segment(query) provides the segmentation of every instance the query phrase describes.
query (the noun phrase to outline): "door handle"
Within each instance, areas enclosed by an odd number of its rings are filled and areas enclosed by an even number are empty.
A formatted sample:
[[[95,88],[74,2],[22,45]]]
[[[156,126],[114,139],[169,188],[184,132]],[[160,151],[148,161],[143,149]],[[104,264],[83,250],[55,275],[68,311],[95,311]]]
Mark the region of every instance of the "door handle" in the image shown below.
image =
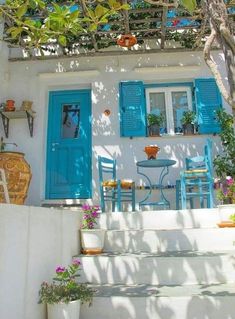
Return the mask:
[[[52,143],[52,147],[54,147],[60,144],[58,143]]]

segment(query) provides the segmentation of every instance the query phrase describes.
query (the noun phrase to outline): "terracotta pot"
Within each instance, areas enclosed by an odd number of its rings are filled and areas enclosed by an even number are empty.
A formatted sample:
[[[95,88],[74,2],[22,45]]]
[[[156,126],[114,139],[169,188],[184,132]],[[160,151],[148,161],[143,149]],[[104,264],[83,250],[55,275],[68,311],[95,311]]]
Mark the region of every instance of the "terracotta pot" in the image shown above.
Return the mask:
[[[136,37],[131,34],[124,34],[126,35],[122,35],[117,41],[117,44],[120,46],[124,47],[128,47],[129,48],[133,46],[137,43],[137,41]]]
[[[5,171],[7,181],[7,185],[9,193],[10,201],[13,204],[24,204],[25,199],[26,199],[29,186],[32,174],[31,173],[30,165],[25,161],[23,153],[13,152],[0,152],[0,168],[3,168]],[[0,202],[5,202],[2,194],[0,194]]]
[[[148,145],[150,146],[146,146],[144,150],[144,151],[147,155],[148,160],[155,159],[156,159],[157,153],[159,152],[160,148],[156,145]]]
[[[5,111],[10,112],[11,111],[15,111],[15,101],[13,100],[7,100],[6,103]]]

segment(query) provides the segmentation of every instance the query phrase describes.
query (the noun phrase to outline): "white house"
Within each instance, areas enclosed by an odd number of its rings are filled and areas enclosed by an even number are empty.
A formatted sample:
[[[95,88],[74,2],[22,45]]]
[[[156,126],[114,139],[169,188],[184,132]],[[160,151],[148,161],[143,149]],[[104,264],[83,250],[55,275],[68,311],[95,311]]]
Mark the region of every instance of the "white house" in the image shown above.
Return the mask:
[[[61,203],[65,199],[72,199],[71,203],[84,198],[99,202],[97,159],[99,155],[118,159],[118,176],[133,179],[138,187],[146,184],[137,173],[136,162],[145,159],[144,146],[156,143],[160,148],[159,158],[176,159],[176,165],[170,168],[170,172],[164,181],[164,185],[174,185],[184,165],[185,157],[201,154],[207,137],[212,137],[214,154],[219,152],[220,139],[212,134],[217,132],[216,123],[213,119],[215,109],[220,106],[220,98],[215,85],[210,71],[204,62],[201,52],[188,52],[180,51],[165,53],[114,55],[110,52],[104,56],[67,58],[29,61],[8,60],[8,49],[1,45],[1,103],[10,98],[16,101],[16,107],[20,108],[23,100],[33,100],[33,109],[36,113],[32,137],[30,137],[27,121],[21,120],[11,120],[9,126],[9,142],[17,143],[19,151],[23,151],[31,167],[33,175],[27,200],[27,204],[40,205],[46,200]],[[179,135],[180,115],[186,109],[194,109],[200,118],[199,133],[192,136]],[[165,113],[166,123],[162,126],[162,137],[148,137],[146,125],[146,113],[154,111]],[[213,55],[224,75],[223,56],[220,51],[214,51]],[[70,120],[64,124],[66,108],[72,108]],[[208,113],[211,98],[215,103]],[[200,78],[202,80],[204,91],[200,92]],[[222,106],[231,112],[229,107],[224,101]],[[204,101],[200,102],[199,94],[203,94]],[[135,107],[125,112],[129,104]],[[54,173],[62,179],[56,181]],[[209,118],[214,123],[207,126]],[[201,106],[207,107],[206,115]],[[105,110],[110,110],[110,116],[106,115]],[[4,135],[2,126],[0,135]],[[158,171],[152,182],[158,177]]]

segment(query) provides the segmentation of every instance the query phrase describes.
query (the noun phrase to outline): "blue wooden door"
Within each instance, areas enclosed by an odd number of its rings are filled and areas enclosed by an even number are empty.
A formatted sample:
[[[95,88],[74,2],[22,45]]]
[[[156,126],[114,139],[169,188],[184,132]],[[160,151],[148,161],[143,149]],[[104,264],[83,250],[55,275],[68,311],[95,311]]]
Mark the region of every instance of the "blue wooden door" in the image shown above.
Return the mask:
[[[91,198],[91,94],[90,90],[80,90],[78,91],[57,91],[49,93],[48,137],[47,146],[47,162],[46,185],[46,199],[68,199]]]

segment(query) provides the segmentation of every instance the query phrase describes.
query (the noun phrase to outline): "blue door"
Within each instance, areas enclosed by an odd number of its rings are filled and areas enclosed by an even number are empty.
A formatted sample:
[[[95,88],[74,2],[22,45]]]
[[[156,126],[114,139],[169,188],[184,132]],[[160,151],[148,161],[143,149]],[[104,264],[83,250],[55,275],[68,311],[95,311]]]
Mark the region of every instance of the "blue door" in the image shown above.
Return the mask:
[[[46,199],[68,199],[91,198],[91,94],[90,90],[81,90],[77,91],[60,91],[50,92],[49,97],[48,132],[47,151],[46,193]]]

